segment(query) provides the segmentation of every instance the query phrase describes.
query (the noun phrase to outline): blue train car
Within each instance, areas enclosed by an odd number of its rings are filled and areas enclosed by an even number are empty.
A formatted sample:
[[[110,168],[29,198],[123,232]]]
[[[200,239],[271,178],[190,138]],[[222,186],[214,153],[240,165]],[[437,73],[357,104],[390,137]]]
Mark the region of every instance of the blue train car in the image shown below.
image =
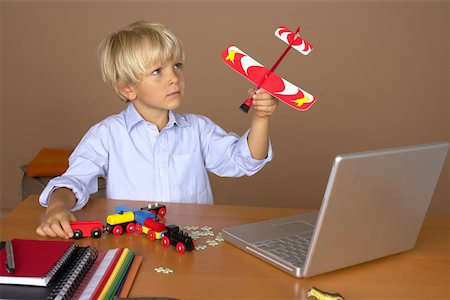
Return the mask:
[[[135,222],[140,224],[143,225],[144,225],[144,223],[145,219],[150,218],[154,220],[155,220],[155,214],[152,212],[145,210],[137,210],[139,211],[134,211],[134,216]]]

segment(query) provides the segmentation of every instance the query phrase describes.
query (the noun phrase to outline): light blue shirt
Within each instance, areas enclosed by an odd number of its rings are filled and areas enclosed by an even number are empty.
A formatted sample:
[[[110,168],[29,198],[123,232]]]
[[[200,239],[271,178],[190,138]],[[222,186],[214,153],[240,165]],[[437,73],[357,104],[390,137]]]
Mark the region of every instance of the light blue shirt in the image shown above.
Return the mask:
[[[267,159],[257,160],[252,157],[247,142],[248,130],[241,138],[233,133],[227,133],[221,128],[206,117],[192,114],[178,114],[169,110],[169,122],[160,133],[155,124],[145,121],[130,102],[126,109],[120,113],[109,117],[90,128],[69,158],[69,168],[63,175],[52,179],[40,195],[40,204],[47,206],[50,194],[59,187],[67,187],[73,191],[77,199],[76,205],[72,210],[78,210],[87,204],[90,195],[98,191],[98,177],[104,177],[106,181],[106,195],[108,199],[134,200],[210,204],[214,202],[207,171],[211,172],[219,176],[236,177],[253,175],[272,159],[272,149],[270,144]]]

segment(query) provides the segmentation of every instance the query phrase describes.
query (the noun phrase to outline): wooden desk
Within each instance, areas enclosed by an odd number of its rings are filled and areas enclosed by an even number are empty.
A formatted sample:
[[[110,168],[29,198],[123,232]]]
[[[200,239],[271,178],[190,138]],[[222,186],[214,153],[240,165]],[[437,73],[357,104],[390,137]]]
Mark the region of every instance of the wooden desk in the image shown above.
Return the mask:
[[[313,286],[331,292],[339,292],[347,299],[450,299],[450,217],[444,217],[427,217],[414,250],[307,279],[297,279],[224,242],[217,246],[180,255],[173,248],[165,249],[156,241],[149,241],[143,235],[127,234],[118,237],[108,234],[98,239],[89,238],[78,241],[82,245],[94,245],[100,250],[119,247],[128,247],[135,250],[136,254],[145,257],[129,297],[157,296],[174,297],[181,299],[306,299],[306,291]],[[212,226],[215,233],[219,232],[223,227],[275,217],[291,215],[304,211],[299,209],[267,208],[211,205],[169,204],[166,224]],[[23,238],[42,239],[35,233],[35,229],[44,213],[44,208],[39,205],[36,196],[30,196],[0,222],[0,239]],[[113,213],[114,206],[124,204],[137,208],[146,206],[147,202],[107,201],[103,199],[94,199],[82,211],[76,213],[80,220],[98,219],[105,220],[106,215]],[[175,272],[169,275],[157,273],[152,269],[160,266],[171,267]]]

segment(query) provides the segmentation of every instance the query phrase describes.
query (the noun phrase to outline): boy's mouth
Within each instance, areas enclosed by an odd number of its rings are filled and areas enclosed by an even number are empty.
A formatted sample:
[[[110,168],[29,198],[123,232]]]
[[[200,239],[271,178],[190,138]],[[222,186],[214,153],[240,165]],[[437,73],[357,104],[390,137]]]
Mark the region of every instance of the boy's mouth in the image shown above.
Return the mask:
[[[168,97],[176,95],[180,95],[180,91],[176,91],[171,93],[170,93],[167,95]]]

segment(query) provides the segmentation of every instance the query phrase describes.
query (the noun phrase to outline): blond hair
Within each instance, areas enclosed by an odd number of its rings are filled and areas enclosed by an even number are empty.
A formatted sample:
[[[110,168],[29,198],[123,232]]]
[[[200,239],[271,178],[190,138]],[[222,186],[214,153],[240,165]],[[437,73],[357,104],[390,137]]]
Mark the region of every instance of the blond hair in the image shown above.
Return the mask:
[[[183,63],[185,58],[184,49],[180,40],[165,26],[161,24],[143,21],[139,21],[109,35],[103,40],[98,49],[98,56],[103,80],[112,86],[118,96],[123,100],[127,100],[119,91],[119,86],[136,85],[141,82],[147,71],[147,67],[157,64],[163,64],[171,61],[175,61]]]

